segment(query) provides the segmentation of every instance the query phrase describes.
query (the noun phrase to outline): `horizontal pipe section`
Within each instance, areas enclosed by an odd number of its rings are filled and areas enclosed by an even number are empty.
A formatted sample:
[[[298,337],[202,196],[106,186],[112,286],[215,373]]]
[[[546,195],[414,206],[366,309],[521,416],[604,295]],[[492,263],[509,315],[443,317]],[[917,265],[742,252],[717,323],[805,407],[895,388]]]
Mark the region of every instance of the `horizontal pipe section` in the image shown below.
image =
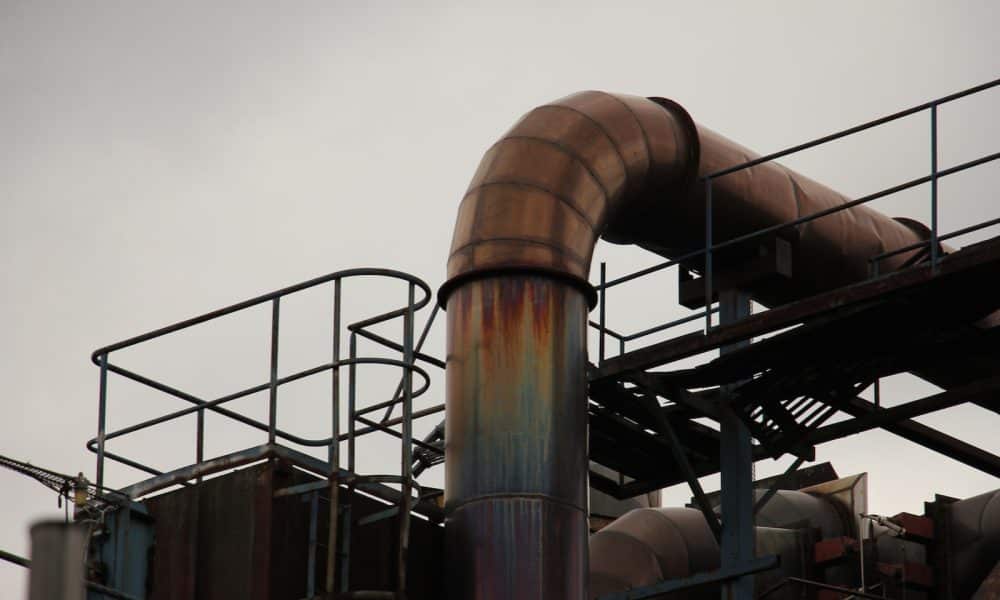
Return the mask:
[[[767,240],[754,233],[773,227],[772,235],[790,241],[792,277],[751,284],[749,290],[757,300],[770,305],[784,303],[865,279],[868,275],[869,259],[879,254],[923,241],[927,236],[927,230],[913,221],[892,219],[813,180],[770,161],[711,179],[713,210],[713,240],[720,249],[713,258],[716,272],[737,268],[745,260],[756,255]],[[676,189],[662,196],[654,214],[634,214],[626,207],[621,219],[633,223],[624,242],[637,244],[668,258],[677,259],[705,246],[705,186],[695,186],[689,189]],[[699,176],[703,177],[754,160],[756,154],[699,124]],[[912,255],[910,251],[887,258],[882,266],[884,273],[898,268]],[[698,269],[704,258],[684,261]],[[745,236],[745,243],[726,243]],[[811,220],[810,215],[825,215]],[[782,226],[797,221],[797,226]]]

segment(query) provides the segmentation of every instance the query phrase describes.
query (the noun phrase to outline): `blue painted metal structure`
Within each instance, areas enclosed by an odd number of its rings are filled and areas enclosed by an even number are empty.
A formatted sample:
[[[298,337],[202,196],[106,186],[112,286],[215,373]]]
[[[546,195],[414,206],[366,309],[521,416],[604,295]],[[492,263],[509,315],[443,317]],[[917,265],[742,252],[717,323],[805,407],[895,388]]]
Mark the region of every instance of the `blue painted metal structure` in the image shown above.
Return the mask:
[[[90,560],[89,569],[96,572],[104,585],[136,598],[146,598],[150,583],[150,567],[154,558],[155,539],[152,519],[144,505],[136,502],[123,502],[102,515],[94,522],[90,542]],[[88,600],[99,600],[105,596],[101,591],[88,590]]]

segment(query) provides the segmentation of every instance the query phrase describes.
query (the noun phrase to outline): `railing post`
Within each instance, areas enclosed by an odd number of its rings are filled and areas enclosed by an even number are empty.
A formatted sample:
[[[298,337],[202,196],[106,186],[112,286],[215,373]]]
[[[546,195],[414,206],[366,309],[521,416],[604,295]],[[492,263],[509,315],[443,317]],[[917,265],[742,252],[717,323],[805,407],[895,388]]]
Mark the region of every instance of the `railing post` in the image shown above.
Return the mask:
[[[408,287],[408,303],[404,318],[404,345],[403,349],[404,373],[404,389],[402,419],[402,449],[401,454],[402,490],[399,518],[400,522],[397,565],[397,597],[405,599],[406,587],[406,567],[409,537],[412,482],[412,368],[414,360],[413,336],[415,287],[412,281]]]
[[[349,365],[348,398],[348,470],[353,476],[356,468],[355,446],[356,442],[355,437],[356,388],[356,366],[354,362],[357,356],[357,334],[352,331],[349,340],[349,360],[351,361]]]
[[[348,493],[348,503],[343,506],[344,516],[343,523],[344,527],[340,537],[341,554],[343,558],[340,585],[340,591],[344,592],[348,591],[349,583],[350,563],[351,507],[350,500],[354,496],[355,488],[354,478],[356,474],[356,455],[355,448],[356,444],[355,427],[356,399],[356,365],[353,361],[357,358],[357,334],[352,331],[349,337],[348,397],[348,464],[347,469],[349,474]]]
[[[937,132],[937,104],[935,103],[930,107],[931,117],[931,236],[930,242],[931,244],[930,252],[932,272],[936,273],[939,256],[938,231],[938,155]]]
[[[204,441],[205,419],[204,408],[198,408],[196,415],[197,422],[196,427],[196,464],[201,464],[204,460]],[[202,481],[202,477],[200,475],[196,477],[196,484],[200,484]]]
[[[307,570],[306,593],[306,598],[313,598],[315,594],[316,566],[318,539],[317,531],[318,527],[318,519],[319,491],[314,491],[309,495],[310,511],[310,515],[308,535],[308,557]],[[330,554],[334,553],[331,549]]]
[[[100,371],[99,388],[98,426],[97,449],[96,482],[98,486],[104,486],[104,469],[106,426],[107,390],[107,366],[108,358],[107,354],[101,354],[99,358]]]
[[[276,428],[278,362],[279,330],[280,304],[280,297],[275,297],[272,301],[271,332],[270,365],[270,387],[268,433],[268,444],[274,444],[276,440]]]
[[[605,357],[605,338],[606,316],[606,263],[602,261],[600,265],[600,281],[599,304],[599,318],[600,322],[599,343],[599,365],[603,364]]]
[[[705,209],[705,236],[706,240],[705,265],[705,270],[704,274],[705,282],[705,297],[706,317],[705,333],[708,334],[712,327],[712,314],[711,310],[713,290],[713,217],[712,194],[712,180],[709,176],[705,181],[705,196],[706,200]]]
[[[336,571],[338,563],[337,557],[339,547],[337,543],[339,519],[339,448],[340,374],[339,370],[341,335],[341,298],[342,280],[338,277],[334,283],[334,300],[332,358],[333,362],[331,402],[332,406],[331,439],[330,446],[328,450],[330,497],[326,577],[325,591],[332,595],[336,590]]]

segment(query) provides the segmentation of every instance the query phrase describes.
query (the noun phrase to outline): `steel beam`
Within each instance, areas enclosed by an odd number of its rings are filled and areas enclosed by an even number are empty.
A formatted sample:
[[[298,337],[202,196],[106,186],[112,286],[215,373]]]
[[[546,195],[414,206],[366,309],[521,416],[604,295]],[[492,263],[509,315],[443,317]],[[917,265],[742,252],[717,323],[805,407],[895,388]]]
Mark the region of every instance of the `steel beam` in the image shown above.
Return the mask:
[[[1000,457],[944,433],[911,420],[903,420],[881,426],[887,431],[917,444],[996,477],[1000,477]],[[883,410],[860,398],[853,398],[840,405],[840,409],[856,417],[863,417]]]
[[[710,351],[721,346],[743,341],[833,313],[839,318],[861,310],[871,302],[884,300],[889,295],[908,294],[925,285],[933,283],[940,285],[945,278],[970,276],[981,280],[995,275],[1000,267],[1000,240],[989,240],[950,255],[940,261],[937,275],[932,274],[930,266],[917,267],[883,278],[864,282],[837,289],[753,315],[732,324],[719,326],[708,333],[696,332],[660,342],[608,359],[597,368],[590,380],[620,379],[624,374],[649,369]]]
[[[722,529],[720,522],[706,496],[685,451],[671,425],[668,418],[664,415],[658,402],[654,397],[644,396],[642,400],[644,407],[652,418],[656,426],[667,439],[673,459],[687,481],[697,503],[716,539],[720,541]]]
[[[812,445],[823,443],[872,429],[889,425],[965,403],[979,401],[991,404],[997,404],[996,395],[1000,388],[1000,377],[992,377],[890,408],[881,409],[873,405],[874,410],[850,420],[844,421],[824,427],[806,436],[803,442]],[[861,399],[853,398],[854,403]]]

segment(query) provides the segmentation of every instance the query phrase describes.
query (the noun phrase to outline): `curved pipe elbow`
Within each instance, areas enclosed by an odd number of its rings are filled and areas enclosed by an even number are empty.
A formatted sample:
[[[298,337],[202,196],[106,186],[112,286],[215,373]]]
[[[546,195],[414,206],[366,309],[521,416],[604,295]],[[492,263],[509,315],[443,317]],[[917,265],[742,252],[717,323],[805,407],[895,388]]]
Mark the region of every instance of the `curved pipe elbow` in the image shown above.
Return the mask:
[[[628,225],[634,218],[620,219],[624,206],[633,215],[652,205],[652,193],[687,186],[696,176],[699,152],[698,134],[694,123],[682,107],[671,101],[591,91],[575,94],[531,110],[486,152],[461,202],[448,261],[448,280],[440,292],[441,304],[459,282],[491,273],[516,271],[540,272],[570,280],[589,292],[587,281],[593,250],[600,236],[629,241]]]
[[[637,244],[666,257],[682,256],[705,245],[705,189],[691,185],[696,179],[757,158],[753,152],[695,123],[683,108],[671,100],[587,91],[533,109],[485,153],[460,205],[448,261],[447,278],[438,295],[443,307],[451,291],[463,281],[503,272],[533,272],[567,280],[595,299],[587,280],[591,259],[598,237],[612,242]],[[870,257],[926,239],[917,223],[888,218],[863,204],[788,228],[779,234],[793,243],[792,258],[795,272],[787,279],[750,290],[758,301],[770,304],[796,299],[861,280],[867,277]],[[767,162],[713,180],[715,240],[727,240],[844,204],[850,199],[777,163]],[[763,239],[718,254],[718,264],[755,254]],[[881,263],[883,273],[903,266],[913,253],[897,254]]]

